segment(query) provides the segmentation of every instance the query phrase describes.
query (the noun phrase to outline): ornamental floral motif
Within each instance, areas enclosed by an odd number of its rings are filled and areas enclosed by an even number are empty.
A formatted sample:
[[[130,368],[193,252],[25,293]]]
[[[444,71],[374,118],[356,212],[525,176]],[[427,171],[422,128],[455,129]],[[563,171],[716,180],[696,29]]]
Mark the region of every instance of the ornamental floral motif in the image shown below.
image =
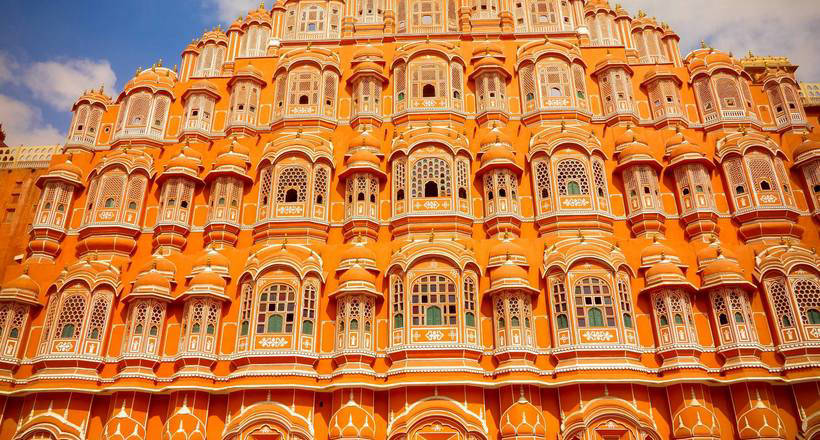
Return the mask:
[[[59,352],[66,352],[71,350],[72,346],[72,344],[68,342],[59,342],[55,347],[55,349]]]
[[[288,343],[284,338],[280,337],[274,338],[265,338],[260,341],[260,345],[266,348],[278,348],[286,346]]]
[[[772,203],[776,202],[776,198],[772,195],[771,194],[767,194],[762,196],[761,196],[760,200],[767,203]]]
[[[444,336],[444,335],[441,331],[435,330],[434,331],[430,331],[426,332],[425,336],[427,340],[433,341],[437,341],[441,340]]]
[[[588,199],[584,198],[580,198],[582,199],[565,199],[562,201],[562,205],[568,207],[570,207],[587,206],[589,203]]]
[[[586,331],[582,334],[587,340],[594,341],[609,341],[613,339],[613,334],[609,332],[603,331]]]

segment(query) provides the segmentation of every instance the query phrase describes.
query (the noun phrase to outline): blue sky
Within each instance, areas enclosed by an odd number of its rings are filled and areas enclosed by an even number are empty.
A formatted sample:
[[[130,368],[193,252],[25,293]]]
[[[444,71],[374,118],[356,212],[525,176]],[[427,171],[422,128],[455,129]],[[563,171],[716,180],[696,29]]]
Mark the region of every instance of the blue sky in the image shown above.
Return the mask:
[[[179,53],[191,39],[201,35],[204,29],[227,23],[259,3],[255,0],[190,0],[176,1],[144,0],[138,2],[63,0],[40,1],[20,0],[0,0],[4,17],[0,32],[0,121],[8,135],[9,145],[61,143],[70,120],[70,106],[83,90],[105,83],[108,94],[115,96],[139,66],[147,67],[161,58],[168,67],[179,63]],[[820,0],[619,0],[633,15],[641,8],[669,23],[682,38],[681,48],[684,55],[703,39],[716,48],[733,51],[739,57],[750,49],[761,55],[786,55],[801,66],[799,77],[809,81],[820,81],[820,40],[816,36],[816,27],[820,22]]]

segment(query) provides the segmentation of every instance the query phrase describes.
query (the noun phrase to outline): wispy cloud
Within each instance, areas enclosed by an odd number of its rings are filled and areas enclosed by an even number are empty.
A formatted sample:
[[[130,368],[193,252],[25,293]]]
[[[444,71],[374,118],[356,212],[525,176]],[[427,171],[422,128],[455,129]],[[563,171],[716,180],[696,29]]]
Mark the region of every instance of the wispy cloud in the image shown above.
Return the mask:
[[[691,0],[681,1],[659,0],[618,0],[634,15],[640,8],[661,21],[666,21],[681,38],[681,49],[684,56],[704,40],[712,47],[733,52],[736,57],[742,57],[750,50],[757,55],[788,56],[793,63],[800,65],[798,76],[805,81],[820,81],[820,64],[816,61],[820,53],[820,39],[815,37],[820,19],[820,0]]]
[[[28,63],[18,61],[6,53],[0,51],[0,121],[7,135],[7,143],[11,145],[26,144],[36,144],[40,145],[61,143],[65,140],[62,131],[44,119],[43,110],[51,109],[61,112],[69,112],[74,101],[86,90],[104,85],[109,90],[115,90],[116,76],[108,60],[75,59],[63,58]]]
[[[244,16],[247,12],[259,6],[259,0],[202,0],[204,8],[214,12],[218,19],[226,23],[230,23],[240,16]]]
[[[42,112],[39,108],[0,93],[0,121],[7,136],[5,142],[9,145],[51,145],[63,143],[65,139],[64,133],[43,120]]]
[[[63,111],[69,110],[74,101],[86,90],[105,85],[108,90],[113,90],[116,82],[116,76],[108,60],[66,59],[41,62],[36,62],[25,68],[22,81],[25,86],[33,93],[34,97],[55,109]]]

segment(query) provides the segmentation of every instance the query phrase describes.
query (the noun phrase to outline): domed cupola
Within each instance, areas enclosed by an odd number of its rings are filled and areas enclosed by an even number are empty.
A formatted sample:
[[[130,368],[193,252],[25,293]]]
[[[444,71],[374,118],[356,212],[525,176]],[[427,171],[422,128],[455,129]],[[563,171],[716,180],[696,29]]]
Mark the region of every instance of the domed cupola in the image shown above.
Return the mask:
[[[151,263],[149,268],[144,269],[137,277],[133,283],[131,291],[124,297],[124,301],[129,302],[138,299],[155,299],[163,301],[171,301],[173,298],[172,291],[176,283],[172,275],[161,272],[158,268],[166,265],[155,260],[164,260],[164,257],[157,257]]]
[[[229,259],[221,253],[209,248],[196,258],[191,273],[187,276],[188,288],[174,299],[183,304],[183,312],[178,352],[175,365],[178,370],[193,372],[207,372],[217,360],[215,356],[223,304],[230,301],[226,288],[230,277],[228,273]]]
[[[0,289],[0,301],[8,301],[32,306],[36,307],[40,307],[39,299],[40,285],[29,276],[29,269],[28,265],[24,265],[22,274],[10,280],[3,283]]]
[[[474,83],[476,92],[476,101],[477,123],[482,126],[486,121],[495,120],[505,123],[509,120],[506,91],[507,81],[512,77],[505,66],[505,56],[502,48],[496,44],[485,44],[476,46],[472,53],[471,64],[472,69],[469,74],[468,79]]]
[[[346,241],[355,236],[362,235],[372,239],[376,239],[380,217],[379,200],[381,189],[381,184],[387,180],[387,174],[382,170],[381,159],[381,147],[382,143],[369,129],[365,129],[352,139],[345,155],[345,167],[339,174],[340,181],[344,184],[345,192],[345,221],[343,230]]]
[[[260,98],[262,90],[267,84],[261,71],[250,63],[239,68],[228,82],[230,97],[228,121],[225,131],[226,136],[241,134],[248,136],[254,136],[258,134],[259,128]]]
[[[535,328],[532,316],[532,299],[538,295],[539,290],[530,285],[528,269],[529,265],[523,248],[507,237],[491,249],[488,266],[490,271],[490,287],[484,294],[491,296],[494,314],[495,355],[501,369],[531,366],[535,358]]]
[[[206,244],[215,243],[221,243],[233,247],[238,239],[240,226],[242,203],[242,198],[245,186],[253,184],[253,179],[248,175],[251,165],[248,148],[241,143],[234,137],[227,146],[223,147],[218,154],[212,168],[208,173],[205,180],[209,188],[209,208],[205,232]]]
[[[601,90],[601,97],[603,109],[603,114],[607,121],[627,121],[633,123],[638,123],[637,109],[634,98],[632,80],[633,70],[623,59],[616,57],[608,50],[604,58],[596,64],[592,76],[596,79]]]
[[[480,154],[481,166],[476,172],[476,176],[483,183],[485,218],[484,226],[490,236],[494,236],[504,230],[512,232],[516,236],[520,233],[521,217],[518,182],[523,170],[517,162],[511,139],[499,126],[493,123],[492,127],[483,129],[479,132]]]
[[[353,392],[351,389],[350,394],[350,399],[336,411],[330,419],[328,437],[331,440],[374,440],[376,427],[374,418],[353,399]]]
[[[29,256],[37,261],[41,259],[51,261],[60,253],[60,244],[66,235],[69,214],[72,210],[72,202],[76,192],[84,187],[84,174],[81,168],[71,161],[73,157],[70,153],[66,160],[55,164],[50,167],[47,173],[37,178],[36,184],[42,191],[35,215],[32,221],[28,248]]]
[[[697,252],[699,271],[702,281],[700,291],[708,296],[719,341],[717,353],[726,360],[721,369],[728,370],[743,365],[764,367],[760,360],[761,349],[759,343],[756,326],[752,315],[750,295],[758,288],[748,280],[743,269],[732,252],[716,241]]]
[[[633,134],[631,141],[627,138],[632,128],[628,128],[626,132],[616,140],[616,154],[618,162],[615,172],[620,173],[624,183],[626,201],[628,210],[628,221],[634,234],[638,237],[664,233],[666,215],[661,202],[658,173],[663,169],[649,146]]]
[[[156,183],[160,189],[160,204],[157,222],[154,228],[153,244],[155,249],[166,249],[181,251],[187,242],[187,236],[190,230],[191,219],[193,210],[193,200],[197,189],[205,184],[200,175],[203,169],[201,155],[186,142],[185,146],[180,149],[179,153],[168,161],[157,178]]]
[[[542,412],[526,399],[523,386],[520,391],[520,396],[518,400],[507,408],[500,418],[500,432],[502,440],[518,440],[522,439],[535,440],[541,440],[546,439],[546,423]]]
[[[118,99],[119,110],[115,127],[112,147],[129,142],[138,141],[147,145],[159,147],[165,143],[165,131],[171,104],[175,99],[174,89],[177,83],[177,73],[172,70],[162,66],[161,61],[148,69],[137,71],[135,77],[128,81]]]
[[[703,42],[700,48],[695,50],[686,57],[684,63],[688,69],[703,123],[707,130],[718,129],[750,123],[759,126],[760,122],[757,117],[755,104],[750,90],[751,77],[744,69],[743,65],[733,58],[730,54],[708,47]]]
[[[333,359],[338,371],[371,370],[375,359],[375,347],[374,343],[375,333],[375,310],[376,302],[382,299],[381,289],[376,285],[378,270],[375,265],[375,254],[369,247],[373,245],[362,239],[349,245],[342,255],[342,260],[336,271],[341,274],[338,279],[338,287],[331,295],[331,300],[336,302],[336,339]]]
[[[352,102],[352,110],[351,127],[356,128],[361,124],[369,124],[377,127],[381,125],[383,113],[383,106],[382,93],[389,80],[385,70],[385,60],[382,51],[368,44],[354,53],[352,61],[352,75],[346,80],[353,91]]]
[[[677,126],[674,134],[666,142],[666,149],[669,165],[665,172],[673,176],[676,184],[678,203],[687,236],[691,239],[716,236],[718,230],[717,221],[717,211],[711,183],[711,171],[714,167],[713,162],[709,159],[701,146],[690,142]]]
[[[67,139],[65,146],[65,151],[69,152],[76,148],[82,150],[91,150],[96,146],[100,131],[100,127],[103,116],[107,109],[112,103],[111,99],[104,91],[103,85],[97,90],[93,89],[85,91],[75,102],[72,107],[73,116]]]
[[[701,289],[708,289],[722,287],[739,287],[747,289],[753,289],[754,285],[748,280],[743,270],[736,257],[732,251],[724,247],[719,242],[716,241],[697,252],[698,270],[702,279],[702,284]]]

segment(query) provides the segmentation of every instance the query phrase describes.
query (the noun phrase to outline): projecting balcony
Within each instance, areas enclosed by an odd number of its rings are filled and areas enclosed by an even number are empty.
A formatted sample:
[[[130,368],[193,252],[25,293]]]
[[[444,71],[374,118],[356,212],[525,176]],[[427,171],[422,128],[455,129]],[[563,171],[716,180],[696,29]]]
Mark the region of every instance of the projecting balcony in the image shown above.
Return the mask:
[[[452,120],[459,123],[463,123],[467,118],[463,110],[463,102],[459,99],[449,99],[446,97],[420,97],[418,98],[400,98],[395,103],[395,113],[393,116],[394,124],[400,124],[414,120],[428,120],[433,117]]]
[[[791,128],[793,126],[801,126],[801,127],[806,125],[806,121],[800,112],[791,112],[789,113],[784,113],[776,117],[776,123],[778,131],[785,129]]]
[[[208,142],[212,136],[211,129],[211,123],[210,119],[197,119],[187,121],[185,125],[181,130],[179,138],[181,139],[188,138],[192,138],[202,142]]]
[[[249,136],[256,136],[260,129],[257,125],[257,117],[255,113],[245,113],[241,114],[236,114],[229,117],[225,131],[225,136],[230,136],[236,134],[243,134]]]
[[[137,141],[150,144],[156,146],[161,146],[164,142],[164,129],[156,127],[123,127],[113,135],[113,145],[130,141]]]
[[[93,149],[96,143],[96,134],[93,135],[84,133],[80,133],[78,134],[70,135],[67,139],[65,147],[68,148],[76,147],[88,149]]]

